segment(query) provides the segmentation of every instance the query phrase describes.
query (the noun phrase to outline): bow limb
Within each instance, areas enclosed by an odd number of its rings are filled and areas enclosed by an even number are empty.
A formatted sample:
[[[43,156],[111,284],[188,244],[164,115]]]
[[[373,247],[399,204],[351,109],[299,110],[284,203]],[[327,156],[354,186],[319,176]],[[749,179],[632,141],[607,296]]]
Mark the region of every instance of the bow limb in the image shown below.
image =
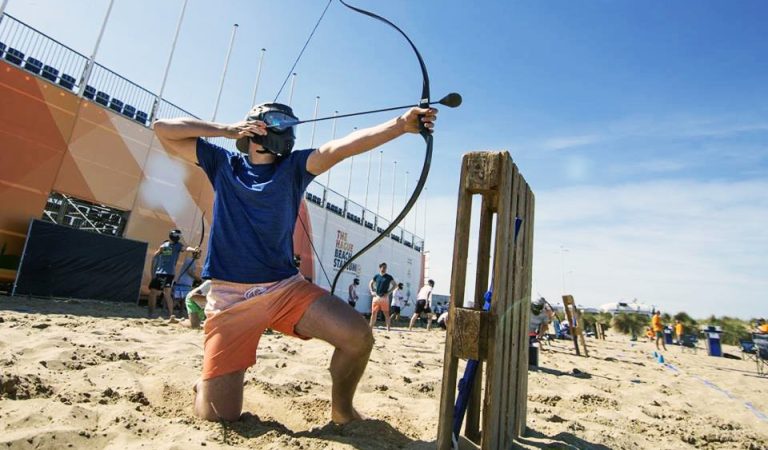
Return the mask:
[[[203,213],[201,217],[201,235],[197,248],[201,247],[203,243],[205,235],[205,211],[203,211]],[[194,258],[188,263],[187,263],[179,273],[179,278],[187,271],[194,262]]]
[[[425,158],[420,176],[416,186],[411,196],[402,210],[385,230],[359,251],[350,257],[338,271],[331,286],[331,294],[335,293],[337,283],[341,275],[351,263],[391,233],[407,215],[417,200],[424,187],[430,169],[433,146],[433,135],[422,124],[420,134],[424,140],[426,145]],[[420,53],[410,38],[397,26],[387,19],[371,12],[350,5],[343,0],[339,0],[344,6],[354,11],[383,22],[398,31],[407,41],[414,52],[419,63],[423,79],[421,98],[419,102],[421,108],[428,108],[430,101],[430,87],[429,78],[426,66]]]

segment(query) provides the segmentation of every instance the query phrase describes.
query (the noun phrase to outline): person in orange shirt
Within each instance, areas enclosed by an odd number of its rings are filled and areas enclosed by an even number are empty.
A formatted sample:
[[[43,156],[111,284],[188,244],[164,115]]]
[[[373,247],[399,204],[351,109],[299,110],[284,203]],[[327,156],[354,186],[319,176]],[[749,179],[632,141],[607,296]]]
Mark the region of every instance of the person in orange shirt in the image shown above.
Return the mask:
[[[656,342],[656,346],[657,350],[660,350],[659,345],[660,341],[665,352],[667,350],[665,345],[664,338],[664,328],[662,324],[660,311],[657,310],[652,318],[652,329],[655,334]]]
[[[765,319],[759,319],[757,323],[757,332],[760,333],[764,333],[768,334],[768,321],[767,323]]]
[[[675,326],[674,328],[677,342],[679,345],[682,341],[682,338],[684,329],[683,324],[678,320],[676,320]]]

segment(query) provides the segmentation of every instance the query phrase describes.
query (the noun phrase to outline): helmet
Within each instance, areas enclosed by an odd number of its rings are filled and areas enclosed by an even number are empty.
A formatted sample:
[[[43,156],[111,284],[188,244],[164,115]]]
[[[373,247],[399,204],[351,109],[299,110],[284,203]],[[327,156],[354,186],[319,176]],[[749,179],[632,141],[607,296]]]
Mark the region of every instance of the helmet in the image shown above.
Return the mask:
[[[169,238],[173,243],[179,242],[180,239],[182,234],[181,230],[177,229],[176,229],[169,231]]]
[[[248,153],[249,140],[260,145],[267,151],[274,154],[279,157],[287,156],[291,151],[295,143],[295,123],[298,119],[289,106],[277,103],[266,103],[253,107],[246,117],[246,120],[259,120],[265,122],[267,126],[267,134],[263,136],[259,135],[241,138],[236,141],[236,146],[238,150],[244,153]]]

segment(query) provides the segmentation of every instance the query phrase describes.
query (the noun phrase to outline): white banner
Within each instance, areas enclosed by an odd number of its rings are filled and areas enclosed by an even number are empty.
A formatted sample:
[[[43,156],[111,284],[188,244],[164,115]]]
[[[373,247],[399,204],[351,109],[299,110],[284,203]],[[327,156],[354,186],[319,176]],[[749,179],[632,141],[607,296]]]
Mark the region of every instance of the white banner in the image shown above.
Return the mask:
[[[371,249],[359,257],[344,271],[337,285],[336,295],[344,300],[348,298],[348,288],[355,277],[361,279],[357,291],[359,298],[356,309],[361,312],[371,312],[371,296],[368,286],[373,277],[379,273],[378,265],[386,261],[388,268],[388,273],[393,276],[397,283],[403,283],[406,300],[408,304],[401,313],[406,316],[411,314],[415,306],[415,298],[421,285],[422,267],[422,253],[388,236]],[[310,202],[306,202],[309,213],[314,246],[320,257],[319,264],[315,258],[313,281],[320,286],[330,290],[330,284],[341,266],[353,255],[379,234],[362,225]],[[330,281],[326,279],[324,268]]]

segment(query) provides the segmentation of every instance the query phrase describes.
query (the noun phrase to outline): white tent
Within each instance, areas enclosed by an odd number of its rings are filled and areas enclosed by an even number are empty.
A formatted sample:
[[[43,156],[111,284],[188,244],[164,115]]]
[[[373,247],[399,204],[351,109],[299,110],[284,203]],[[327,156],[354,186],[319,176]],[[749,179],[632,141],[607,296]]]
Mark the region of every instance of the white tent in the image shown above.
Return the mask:
[[[655,307],[640,303],[639,304],[636,300],[632,302],[617,302],[601,305],[600,309],[602,312],[606,312],[614,314],[619,313],[634,313],[647,315],[649,316],[653,314],[654,308]]]

